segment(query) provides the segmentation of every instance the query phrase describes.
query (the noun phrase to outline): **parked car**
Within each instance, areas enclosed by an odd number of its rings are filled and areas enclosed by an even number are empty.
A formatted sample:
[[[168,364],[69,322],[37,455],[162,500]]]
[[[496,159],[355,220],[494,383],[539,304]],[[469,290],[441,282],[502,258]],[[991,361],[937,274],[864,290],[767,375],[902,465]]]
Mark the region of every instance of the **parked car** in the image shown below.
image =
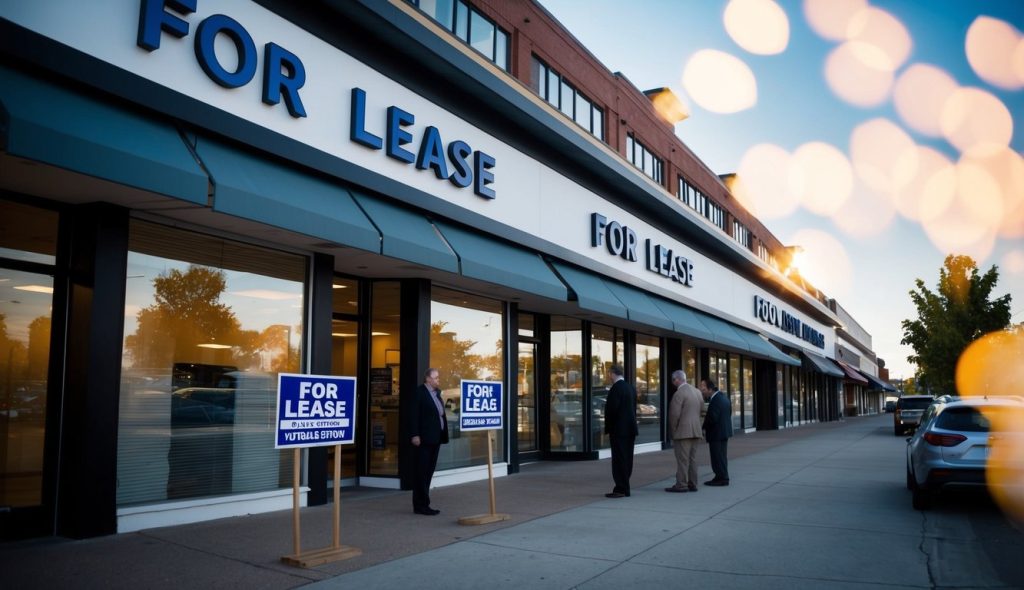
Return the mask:
[[[1009,463],[996,465],[989,463],[991,444],[1000,438],[1010,445],[1024,444],[1024,401],[1018,398],[972,398],[952,401],[938,400],[926,410],[920,426],[907,443],[907,486],[913,493],[912,504],[915,509],[923,510],[928,508],[934,496],[942,490],[954,487],[983,487],[1002,482],[992,482],[986,475],[986,470],[994,468],[1011,474],[1009,480],[1019,483],[1024,472],[1024,462],[1018,453],[1010,453]],[[997,415],[1000,424],[1010,424],[1013,430],[992,432],[993,419]]]
[[[896,406],[896,402],[895,400],[885,401],[885,412],[888,413],[893,413],[895,410]]]
[[[898,398],[895,409],[893,413],[894,419],[894,434],[897,436],[905,435],[908,431],[917,427],[920,423],[923,413],[934,400],[933,396],[925,395],[911,395]]]

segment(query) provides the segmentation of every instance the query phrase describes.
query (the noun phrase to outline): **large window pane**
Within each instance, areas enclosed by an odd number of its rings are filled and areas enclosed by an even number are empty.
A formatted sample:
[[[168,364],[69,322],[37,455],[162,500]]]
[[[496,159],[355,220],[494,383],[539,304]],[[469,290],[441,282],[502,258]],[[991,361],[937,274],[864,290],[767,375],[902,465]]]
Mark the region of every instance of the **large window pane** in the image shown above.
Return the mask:
[[[447,30],[452,30],[453,8],[453,0],[419,0],[418,4],[420,9],[443,25]]]
[[[456,5],[456,11],[454,33],[461,39],[468,42],[469,34],[469,8],[464,2],[457,0]]]
[[[496,37],[494,61],[499,67],[506,71],[509,69],[508,58],[508,34],[498,28],[496,31]]]
[[[722,390],[727,392],[730,398],[732,409],[732,419],[734,429],[738,430],[742,428],[742,390],[740,357],[736,354],[731,354],[729,358],[729,376],[728,389]]]
[[[469,43],[475,49],[493,61],[494,57],[495,26],[474,9],[471,13],[470,38]]]
[[[368,440],[370,476],[398,476],[399,426],[399,395],[403,384],[399,381],[400,371],[400,283],[396,281],[379,281],[372,284],[371,303],[371,337],[369,391],[370,395]]]
[[[589,131],[591,130],[591,122],[590,118],[591,106],[589,101],[577,92],[576,98],[575,122]]]
[[[583,387],[582,328],[580,320],[553,315],[551,319],[550,340],[551,357],[550,362],[550,450],[555,451],[575,452],[584,450],[583,413],[582,415]]]
[[[278,372],[297,372],[302,368],[303,295],[306,258],[142,222],[133,221],[130,228],[118,442],[118,505],[124,505],[268,490],[290,486],[292,453],[276,450],[267,441],[273,437]]]
[[[753,360],[749,358],[744,358],[742,368],[743,392],[743,423],[745,428],[752,428],[756,427],[755,420],[755,406],[753,368]]]
[[[501,302],[456,291],[435,287],[432,291],[431,313],[430,366],[439,369],[440,384],[449,422],[450,443],[442,446],[437,469],[444,469],[485,464],[487,460],[487,431],[462,433],[459,429],[459,411],[461,407],[460,381],[464,379],[496,381],[504,381],[504,343],[502,334],[503,310]],[[500,461],[503,456],[504,433],[497,433],[493,460]]]
[[[574,89],[566,81],[562,80],[561,82],[560,101],[560,108],[563,114],[564,114],[571,118],[573,117],[574,105]]]
[[[593,110],[592,132],[599,140],[604,141],[604,134],[603,111],[595,107]]]
[[[641,334],[637,334],[635,355],[636,359],[636,388],[638,400],[637,417],[639,424],[639,434],[636,443],[656,442],[661,440],[660,429],[660,421],[662,405],[661,395],[660,342],[658,337]]]
[[[592,440],[594,449],[603,448],[608,448],[610,444],[609,437],[604,434],[604,411],[610,384],[606,382],[606,376],[613,365],[624,365],[625,349],[623,339],[623,330],[595,324],[592,328],[591,345],[591,361],[590,366],[591,384]]]
[[[547,92],[545,96],[547,101],[557,108],[559,106],[560,84],[560,79],[556,72],[548,68],[547,73]]]

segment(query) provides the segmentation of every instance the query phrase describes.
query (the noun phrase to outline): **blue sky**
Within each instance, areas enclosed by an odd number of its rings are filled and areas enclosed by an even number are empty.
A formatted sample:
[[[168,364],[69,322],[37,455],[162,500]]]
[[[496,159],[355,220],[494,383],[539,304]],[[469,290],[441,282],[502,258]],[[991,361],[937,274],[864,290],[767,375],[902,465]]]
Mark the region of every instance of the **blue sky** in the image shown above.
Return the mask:
[[[676,133],[716,174],[735,172],[749,147],[767,142],[790,152],[809,142],[825,142],[850,156],[851,133],[861,124],[880,116],[903,128],[916,144],[932,148],[956,163],[961,153],[946,139],[926,136],[903,123],[890,98],[873,107],[857,107],[839,97],[828,85],[824,72],[827,57],[841,42],[823,38],[810,27],[801,0],[778,0],[790,24],[788,46],[776,55],[755,55],[744,50],[727,33],[722,19],[728,0],[638,0],[628,3],[609,0],[540,0],[542,4],[611,71],[622,71],[640,90],[668,86],[689,104],[691,117],[676,126]],[[918,277],[933,289],[946,251],[931,241],[920,223],[896,214],[867,235],[852,235],[832,219],[801,207],[785,217],[764,220],[765,225],[786,244],[797,244],[808,229],[825,232],[840,242],[849,260],[849,266],[827,265],[814,276],[804,273],[825,293],[836,298],[873,337],[873,348],[890,369],[892,378],[912,376],[913,368],[905,359],[911,350],[899,344],[902,337],[901,320],[917,316],[908,294]],[[888,12],[903,24],[912,42],[911,54],[895,72],[896,78],[914,64],[923,63],[940,67],[962,87],[980,87],[1004,103],[1013,119],[1013,132],[1009,147],[1018,154],[1024,153],[1024,89],[1006,90],[986,82],[970,67],[965,48],[966,32],[979,15],[996,18],[1024,31],[1024,3],[1020,0],[936,0],[927,2],[872,0],[868,4]],[[700,107],[687,93],[681,78],[688,59],[702,49],[717,49],[739,58],[752,70],[758,86],[755,106],[732,114],[718,114]],[[1011,312],[1014,323],[1024,322],[1024,261],[1024,237],[998,237],[986,257],[977,261],[982,270],[998,264],[1001,276],[994,295],[1015,294]],[[850,199],[859,199],[856,187]]]

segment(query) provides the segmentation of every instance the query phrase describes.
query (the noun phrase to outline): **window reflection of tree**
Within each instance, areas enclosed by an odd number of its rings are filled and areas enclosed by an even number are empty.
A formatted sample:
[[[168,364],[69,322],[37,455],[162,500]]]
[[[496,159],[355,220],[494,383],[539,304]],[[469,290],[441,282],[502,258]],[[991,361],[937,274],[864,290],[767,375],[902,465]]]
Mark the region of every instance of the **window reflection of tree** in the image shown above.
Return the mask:
[[[442,390],[458,388],[461,380],[466,379],[479,379],[482,370],[487,362],[492,360],[470,352],[477,343],[472,340],[459,338],[455,332],[445,330],[449,322],[437,321],[431,323],[430,353],[432,366],[438,368],[440,373],[440,386]]]

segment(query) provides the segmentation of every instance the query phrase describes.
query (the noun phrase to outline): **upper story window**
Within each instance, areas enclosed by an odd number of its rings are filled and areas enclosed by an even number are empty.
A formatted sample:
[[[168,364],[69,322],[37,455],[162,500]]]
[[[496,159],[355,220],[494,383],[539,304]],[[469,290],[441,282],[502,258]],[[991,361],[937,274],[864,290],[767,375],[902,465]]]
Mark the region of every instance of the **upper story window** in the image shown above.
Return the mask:
[[[680,175],[678,179],[677,197],[698,213],[711,221],[725,232],[725,219],[724,210],[703,193],[688,182]],[[749,247],[749,231],[747,241],[743,243]]]
[[[509,34],[495,24],[496,23],[472,6],[461,0],[407,0],[412,4],[431,17],[498,66],[507,72],[509,68]]]
[[[765,262],[777,270],[779,270],[779,266],[775,257],[764,243],[765,242],[757,241],[756,250],[757,256]]]
[[[725,219],[724,210],[718,205],[708,199],[707,206],[707,211],[704,216],[725,232]]]
[[[603,110],[596,106],[557,72],[534,55],[532,65],[532,84],[538,95],[600,140],[604,142]]]
[[[640,142],[636,140],[633,134],[629,132],[626,139],[626,157],[630,162],[659,184],[663,183],[663,172],[664,166],[662,160],[656,156]]]
[[[747,249],[750,249],[751,237],[750,231],[741,223],[734,220],[733,223],[733,238]]]

